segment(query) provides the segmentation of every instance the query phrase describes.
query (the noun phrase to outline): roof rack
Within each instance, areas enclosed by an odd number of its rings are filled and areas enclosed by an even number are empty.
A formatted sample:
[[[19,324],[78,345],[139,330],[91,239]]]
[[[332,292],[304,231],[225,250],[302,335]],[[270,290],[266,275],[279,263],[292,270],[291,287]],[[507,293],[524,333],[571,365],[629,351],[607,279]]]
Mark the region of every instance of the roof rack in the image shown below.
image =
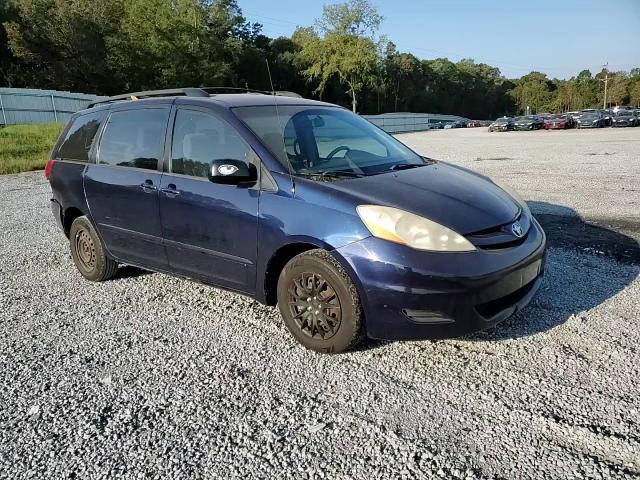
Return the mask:
[[[87,108],[91,108],[98,105],[121,101],[137,100],[147,98],[154,98],[174,96],[203,97],[209,97],[212,95],[226,93],[250,93],[293,97],[302,98],[298,93],[286,91],[268,91],[234,87],[204,87],[200,88],[184,88],[172,89],[152,90],[128,93],[109,97],[89,103]]]

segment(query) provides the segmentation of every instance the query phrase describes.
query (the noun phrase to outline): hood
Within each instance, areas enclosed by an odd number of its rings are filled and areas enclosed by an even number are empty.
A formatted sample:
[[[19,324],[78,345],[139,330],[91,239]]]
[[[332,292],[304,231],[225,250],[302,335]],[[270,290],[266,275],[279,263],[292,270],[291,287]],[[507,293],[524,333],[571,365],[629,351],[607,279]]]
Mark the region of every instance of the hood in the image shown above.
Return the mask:
[[[520,211],[520,207],[507,193],[485,177],[465,169],[441,162],[432,165],[332,183],[325,183],[327,187],[349,195],[356,204],[374,204],[394,207],[420,215],[450,228],[459,233],[464,235],[511,222],[516,218]]]

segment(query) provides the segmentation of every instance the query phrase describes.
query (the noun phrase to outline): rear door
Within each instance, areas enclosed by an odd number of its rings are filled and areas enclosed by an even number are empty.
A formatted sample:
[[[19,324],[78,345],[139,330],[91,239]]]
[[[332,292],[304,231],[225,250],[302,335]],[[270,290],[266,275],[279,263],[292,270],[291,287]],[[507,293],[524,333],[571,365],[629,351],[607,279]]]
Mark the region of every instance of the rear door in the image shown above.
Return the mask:
[[[162,240],[158,199],[166,131],[170,110],[170,105],[139,107],[112,111],[101,134],[95,164],[89,164],[85,172],[84,185],[87,200],[92,217],[110,253],[120,261],[160,269],[166,269],[167,259]]]
[[[56,162],[49,179],[53,194],[53,200],[64,209],[71,207],[80,209],[84,213],[88,212],[83,187],[83,172],[87,164],[93,156],[95,139],[102,123],[107,115],[108,111],[103,110],[91,110],[80,115],[74,115],[54,149],[52,159]]]
[[[208,109],[182,106],[176,109],[172,132],[169,167],[163,176],[160,191],[160,211],[164,238],[171,270],[218,285],[235,290],[251,293],[255,290],[255,281],[257,245],[257,221],[259,189],[255,187],[215,184],[208,180],[209,166],[214,159],[231,159],[252,162],[259,168],[259,158],[231,125]]]

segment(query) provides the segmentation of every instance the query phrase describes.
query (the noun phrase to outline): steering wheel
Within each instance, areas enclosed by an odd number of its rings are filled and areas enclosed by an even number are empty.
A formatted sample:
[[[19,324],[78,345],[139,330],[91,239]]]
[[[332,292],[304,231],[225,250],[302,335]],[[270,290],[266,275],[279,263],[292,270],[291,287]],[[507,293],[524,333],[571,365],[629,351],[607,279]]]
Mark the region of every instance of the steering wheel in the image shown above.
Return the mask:
[[[348,153],[351,149],[349,147],[345,146],[339,146],[334,149],[327,155],[326,160],[328,160],[332,158],[339,152],[343,150]]]

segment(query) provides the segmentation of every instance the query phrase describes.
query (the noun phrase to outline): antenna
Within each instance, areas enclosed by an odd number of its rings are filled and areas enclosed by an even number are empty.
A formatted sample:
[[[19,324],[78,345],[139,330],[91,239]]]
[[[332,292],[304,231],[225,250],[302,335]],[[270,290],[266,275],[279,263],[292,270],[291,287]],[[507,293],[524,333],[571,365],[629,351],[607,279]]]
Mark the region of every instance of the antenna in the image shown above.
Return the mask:
[[[292,194],[295,194],[295,184],[294,177],[292,171],[292,166],[287,153],[284,138],[284,130],[279,113],[277,94],[274,87],[270,70],[268,59],[265,59],[269,79],[271,88],[271,93],[274,97],[274,101],[279,128],[282,134],[278,136],[282,139],[282,145],[284,156],[287,162],[288,169],[292,187]]]

